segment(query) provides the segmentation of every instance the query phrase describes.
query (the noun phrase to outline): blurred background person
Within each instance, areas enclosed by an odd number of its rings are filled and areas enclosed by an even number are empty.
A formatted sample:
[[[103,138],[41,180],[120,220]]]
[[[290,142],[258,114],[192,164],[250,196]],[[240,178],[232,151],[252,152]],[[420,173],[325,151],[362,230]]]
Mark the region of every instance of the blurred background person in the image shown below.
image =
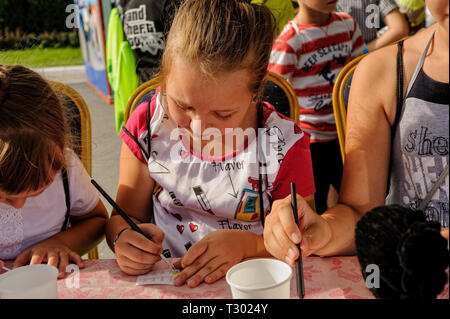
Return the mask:
[[[394,0],[363,0],[359,1],[349,0],[338,0],[336,11],[350,14],[357,22],[361,30],[369,51],[371,51],[392,43],[408,36],[410,30],[407,19],[400,11]],[[380,37],[377,31],[385,25],[387,29]]]

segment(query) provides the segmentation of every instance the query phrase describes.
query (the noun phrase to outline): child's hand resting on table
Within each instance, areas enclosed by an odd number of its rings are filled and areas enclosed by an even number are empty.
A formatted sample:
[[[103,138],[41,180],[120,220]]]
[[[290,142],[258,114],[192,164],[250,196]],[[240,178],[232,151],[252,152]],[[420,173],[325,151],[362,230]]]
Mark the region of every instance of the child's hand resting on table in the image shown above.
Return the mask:
[[[52,237],[30,247],[21,253],[16,259],[13,266],[14,269],[22,266],[46,263],[55,267],[58,268],[59,272],[58,278],[60,279],[65,277],[66,273],[66,267],[68,266],[70,261],[75,262],[78,267],[83,268],[84,266],[82,259],[77,253],[73,251],[57,238]]]
[[[181,273],[175,278],[174,282],[176,286],[183,285],[186,281],[188,286],[192,288],[197,286],[203,282],[212,283],[222,278],[230,268],[244,259],[250,257],[248,253],[250,243],[255,242],[250,238],[258,235],[245,231],[235,230],[216,230],[206,236],[201,240],[193,245],[185,255],[173,265],[178,269],[183,269]]]
[[[153,265],[161,259],[159,255],[162,253],[162,242],[164,238],[164,233],[156,225],[149,223],[138,225],[143,232],[151,237],[151,241],[139,233],[130,229],[123,231],[115,244],[114,248],[118,264],[122,271],[129,275],[142,275],[152,271]]]
[[[291,205],[291,194],[283,199],[274,202],[271,213],[266,218],[264,232],[264,243],[267,250],[275,257],[286,262],[294,267],[294,262],[299,256],[299,252],[295,244],[300,244],[303,257],[313,254],[327,244],[331,237],[331,230],[326,220],[314,212],[303,197],[297,194],[297,202],[299,226],[298,228],[295,222]]]

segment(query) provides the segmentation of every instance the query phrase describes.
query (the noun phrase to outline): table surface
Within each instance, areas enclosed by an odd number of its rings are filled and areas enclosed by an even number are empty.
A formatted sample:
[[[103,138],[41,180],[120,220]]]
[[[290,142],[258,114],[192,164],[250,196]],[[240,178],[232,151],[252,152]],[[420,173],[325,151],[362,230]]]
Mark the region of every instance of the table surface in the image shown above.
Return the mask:
[[[190,288],[185,285],[180,287],[168,285],[158,285],[136,286],[136,276],[128,276],[119,269],[116,260],[100,259],[98,260],[85,260],[85,268],[81,269],[79,275],[79,288],[73,288],[74,278],[74,273],[63,279],[58,280],[58,291],[60,299],[103,299],[109,298],[158,299],[228,299],[232,297],[230,288],[224,278],[212,284],[203,283],[195,288]],[[365,284],[357,257],[351,257],[332,257],[328,258],[308,257],[303,259],[305,290],[305,299],[375,299]],[[291,283],[291,298],[297,298],[295,275],[292,276]],[[448,281],[439,298],[449,299]],[[161,261],[155,265],[154,270],[169,268]],[[5,266],[11,266],[12,262],[7,262]]]

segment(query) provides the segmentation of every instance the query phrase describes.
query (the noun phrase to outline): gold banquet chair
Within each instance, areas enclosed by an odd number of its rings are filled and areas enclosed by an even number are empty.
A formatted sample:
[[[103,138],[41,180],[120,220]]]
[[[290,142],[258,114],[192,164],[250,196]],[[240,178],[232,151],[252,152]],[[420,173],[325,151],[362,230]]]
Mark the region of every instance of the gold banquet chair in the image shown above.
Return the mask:
[[[83,98],[79,94],[78,92],[69,86],[59,82],[52,81],[48,81],[53,89],[60,95],[64,105],[70,113],[70,124],[72,136],[74,136],[74,141],[73,150],[79,157],[89,175],[92,176],[92,150],[91,123],[90,114],[87,106]],[[89,259],[98,259],[98,248],[96,247],[87,252]]]
[[[266,78],[266,82],[264,88],[263,96],[263,100],[268,102],[274,107],[276,111],[288,117],[297,123],[299,123],[299,106],[297,97],[292,87],[288,81],[281,76],[273,72],[269,72]]]
[[[156,89],[161,84],[160,77],[155,77],[145,82],[138,87],[133,93],[128,100],[124,115],[124,122],[125,124],[136,107],[138,105],[146,101],[150,101],[154,94]]]
[[[333,88],[332,99],[333,108],[338,136],[341,153],[343,162],[344,162],[345,158],[345,142],[346,122],[348,99],[349,94],[352,80],[354,72],[358,64],[365,55],[361,55],[348,63],[341,71],[338,76],[336,80]]]

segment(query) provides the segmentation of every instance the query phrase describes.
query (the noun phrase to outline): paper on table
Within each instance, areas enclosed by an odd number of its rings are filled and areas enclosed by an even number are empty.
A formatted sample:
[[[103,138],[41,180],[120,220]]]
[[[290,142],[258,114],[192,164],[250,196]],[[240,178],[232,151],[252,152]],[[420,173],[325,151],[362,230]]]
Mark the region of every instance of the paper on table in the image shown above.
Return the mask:
[[[165,269],[167,270],[159,270],[153,271],[145,275],[142,275],[137,278],[136,285],[174,285],[173,281],[176,276],[179,272],[180,271],[174,272],[169,269]]]

